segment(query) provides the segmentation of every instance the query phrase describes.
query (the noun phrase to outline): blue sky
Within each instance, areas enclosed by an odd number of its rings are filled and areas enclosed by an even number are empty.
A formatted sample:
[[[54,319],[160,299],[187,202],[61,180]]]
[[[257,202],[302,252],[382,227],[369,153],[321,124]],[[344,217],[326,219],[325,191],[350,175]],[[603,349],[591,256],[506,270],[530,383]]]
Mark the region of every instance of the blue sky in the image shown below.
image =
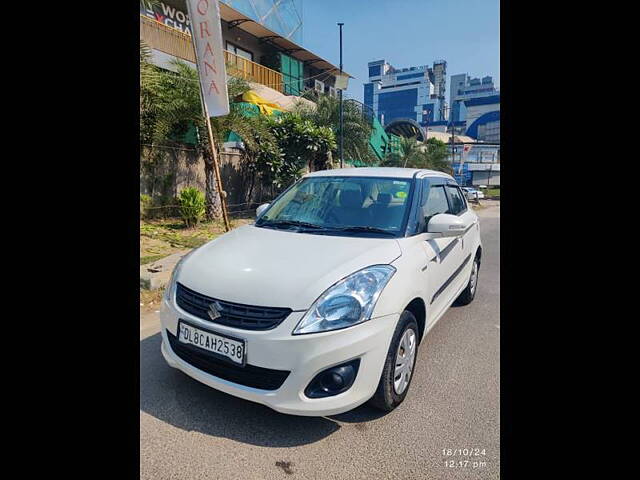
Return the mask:
[[[479,77],[486,75],[493,75],[495,84],[500,87],[499,0],[303,0],[303,46],[338,66],[339,60],[339,32],[337,22],[343,22],[343,69],[357,78],[350,81],[346,96],[363,101],[363,83],[368,81],[367,62],[384,58],[396,68],[424,65],[431,65],[434,60],[443,59],[447,61],[447,101],[449,96],[449,79],[452,74],[465,73]]]

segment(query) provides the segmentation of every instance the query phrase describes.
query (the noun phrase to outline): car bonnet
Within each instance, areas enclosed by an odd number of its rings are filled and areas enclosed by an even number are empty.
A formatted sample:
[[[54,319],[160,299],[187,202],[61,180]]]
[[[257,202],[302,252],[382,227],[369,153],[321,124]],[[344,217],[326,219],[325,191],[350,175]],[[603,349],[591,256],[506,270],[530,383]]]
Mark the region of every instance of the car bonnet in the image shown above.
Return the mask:
[[[246,225],[223,235],[196,250],[185,262],[177,280],[188,288],[213,298],[246,305],[280,307],[286,307],[296,310],[306,310],[328,288],[341,279],[356,271],[371,265],[390,264],[402,254],[396,239],[312,234],[256,227],[252,225]]]

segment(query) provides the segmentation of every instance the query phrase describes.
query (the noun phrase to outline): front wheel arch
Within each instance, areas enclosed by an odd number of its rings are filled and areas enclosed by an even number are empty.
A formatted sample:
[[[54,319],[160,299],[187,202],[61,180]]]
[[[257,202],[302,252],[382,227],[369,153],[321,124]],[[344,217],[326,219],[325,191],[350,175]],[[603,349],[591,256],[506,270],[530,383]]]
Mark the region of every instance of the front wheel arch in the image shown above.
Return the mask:
[[[418,340],[420,343],[423,338],[426,326],[426,305],[424,301],[421,297],[417,297],[412,299],[409,303],[404,309],[412,313],[415,318],[418,325]]]

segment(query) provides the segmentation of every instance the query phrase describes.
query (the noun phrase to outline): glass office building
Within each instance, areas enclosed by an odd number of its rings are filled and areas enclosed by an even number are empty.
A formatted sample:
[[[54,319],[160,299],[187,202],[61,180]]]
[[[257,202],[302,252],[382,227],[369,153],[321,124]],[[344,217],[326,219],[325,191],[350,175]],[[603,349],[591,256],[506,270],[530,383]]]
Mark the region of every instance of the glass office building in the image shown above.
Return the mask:
[[[378,119],[384,126],[395,120],[406,119],[414,121],[424,127],[435,122],[444,121],[447,117],[445,97],[446,79],[446,61],[442,60],[435,61],[431,67],[427,65],[407,68],[397,69],[383,59],[368,63],[369,73],[369,82],[364,84],[364,103],[374,111]]]
[[[302,0],[220,0],[224,3],[277,33],[290,40],[298,44],[302,44],[303,36]]]

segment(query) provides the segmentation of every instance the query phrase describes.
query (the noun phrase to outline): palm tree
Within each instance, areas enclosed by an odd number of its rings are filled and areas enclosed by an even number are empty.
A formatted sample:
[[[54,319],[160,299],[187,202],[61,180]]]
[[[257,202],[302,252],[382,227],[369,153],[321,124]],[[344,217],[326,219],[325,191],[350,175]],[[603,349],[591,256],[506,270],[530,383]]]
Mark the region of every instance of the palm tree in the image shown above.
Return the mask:
[[[390,153],[383,162],[383,166],[418,168],[423,168],[417,166],[424,163],[426,160],[420,147],[421,144],[417,142],[416,137],[400,137],[400,153]]]
[[[370,120],[364,115],[358,103],[353,101],[343,101],[344,150],[343,154],[345,159],[354,160],[366,163],[374,163],[377,159],[370,148],[369,141],[372,131]],[[318,95],[314,92],[306,95],[315,103],[315,107],[300,103],[295,107],[294,112],[300,115],[303,119],[308,119],[318,126],[331,127],[339,143],[339,118],[340,104],[339,99],[326,95]]]
[[[451,173],[452,169],[447,159],[448,154],[447,147],[445,143],[433,138],[428,139],[427,142],[418,142],[415,137],[407,138],[401,136],[400,143],[400,153],[392,153],[388,155],[383,162],[383,166],[429,169]]]
[[[452,174],[453,170],[448,159],[449,154],[449,150],[446,143],[443,142],[434,138],[429,138],[424,145],[426,156],[427,154],[427,161],[430,169],[435,170],[442,171],[446,173]]]
[[[197,135],[196,151],[203,156],[205,169],[205,184],[206,218],[210,220],[222,218],[222,206],[218,192],[213,157],[208,138],[208,133],[202,112],[199,82],[197,71],[182,61],[175,59],[171,62],[174,72],[163,71],[149,63],[141,44],[141,97],[143,90],[148,97],[145,108],[151,113],[146,113],[147,121],[143,130],[142,112],[143,108],[141,103],[141,135],[147,135],[152,144],[165,144],[178,143],[173,139],[177,133],[185,133],[189,126],[195,126]],[[234,131],[250,146],[257,142],[257,133],[261,130],[252,119],[246,117],[238,110],[232,108],[228,115],[221,117],[213,117],[211,121],[213,140],[218,150],[230,131]],[[250,89],[246,81],[230,76],[227,86],[230,100]]]
[[[144,41],[140,40],[140,134],[142,143],[147,143],[150,139],[151,134],[155,118],[155,106],[157,103],[155,96],[158,89],[160,77],[157,67],[151,63],[151,50]]]

